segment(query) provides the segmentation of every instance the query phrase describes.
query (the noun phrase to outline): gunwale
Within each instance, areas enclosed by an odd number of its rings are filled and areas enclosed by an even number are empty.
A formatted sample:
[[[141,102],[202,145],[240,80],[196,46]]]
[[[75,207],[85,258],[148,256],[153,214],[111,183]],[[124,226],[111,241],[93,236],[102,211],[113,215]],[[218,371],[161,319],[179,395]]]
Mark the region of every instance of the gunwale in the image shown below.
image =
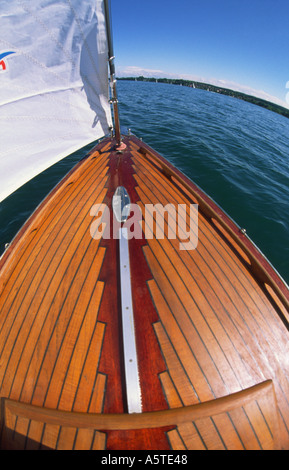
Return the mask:
[[[89,230],[91,223],[91,208],[95,202],[105,202],[109,207],[117,186],[127,187],[132,203],[137,203],[143,212],[145,204],[170,203],[199,204],[199,244],[194,252],[179,252],[177,247],[180,240],[157,240],[155,236],[151,239],[130,240],[131,275],[143,406],[143,415],[196,406],[256,387],[269,380],[276,398],[277,416],[267,430],[267,437],[262,443],[260,417],[256,418],[256,405],[250,405],[250,421],[243,412],[236,410],[213,419],[206,416],[196,432],[196,423],[168,423],[153,433],[148,429],[111,430],[95,429],[93,434],[86,429],[75,431],[53,423],[45,424],[20,417],[13,421],[14,435],[21,434],[25,442],[18,438],[17,445],[58,448],[74,446],[100,448],[201,448],[262,447],[289,448],[289,403],[288,366],[285,358],[289,326],[289,290],[279,275],[242,230],[199,188],[162,157],[133,135],[122,138],[127,147],[123,153],[116,152],[113,139],[105,139],[63,179],[43,202],[22,228],[0,260],[0,380],[0,399],[9,407],[16,400],[16,406],[34,410],[41,407],[43,413],[72,413],[85,413],[90,418],[99,414],[112,423],[116,412],[120,420],[128,419],[122,353],[122,334],[117,240],[109,239],[92,240]],[[2,434],[7,445],[5,420],[2,415]],[[206,439],[200,429],[211,429],[211,437]],[[239,422],[243,423],[251,439],[246,438]],[[27,342],[30,338],[34,353]],[[18,305],[16,314],[13,305]]]

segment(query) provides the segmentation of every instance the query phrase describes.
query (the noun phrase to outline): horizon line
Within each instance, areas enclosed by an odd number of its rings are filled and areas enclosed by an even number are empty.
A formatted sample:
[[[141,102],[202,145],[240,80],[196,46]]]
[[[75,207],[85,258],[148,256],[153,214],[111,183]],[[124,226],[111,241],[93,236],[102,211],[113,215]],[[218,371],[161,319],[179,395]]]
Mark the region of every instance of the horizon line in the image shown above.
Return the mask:
[[[117,69],[117,75],[121,78],[137,78],[142,76],[149,79],[170,79],[190,81],[219,88],[227,89],[232,91],[263,100],[269,103],[277,105],[283,108],[287,111],[289,110],[289,103],[269,94],[262,90],[256,90],[250,87],[233,82],[221,79],[206,79],[202,77],[195,77],[189,74],[177,74],[167,73],[160,70],[146,69],[140,67],[132,66],[123,67],[119,66]],[[286,93],[286,85],[284,85],[284,96]]]

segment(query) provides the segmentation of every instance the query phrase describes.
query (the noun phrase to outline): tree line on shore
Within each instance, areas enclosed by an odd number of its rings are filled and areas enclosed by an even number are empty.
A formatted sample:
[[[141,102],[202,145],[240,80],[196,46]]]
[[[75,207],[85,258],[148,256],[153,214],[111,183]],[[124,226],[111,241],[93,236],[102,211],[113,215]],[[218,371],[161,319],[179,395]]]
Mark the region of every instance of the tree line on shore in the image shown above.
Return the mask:
[[[209,91],[226,95],[249,102],[267,109],[289,118],[289,110],[279,105],[254,96],[248,95],[241,92],[236,91],[229,89],[201,82],[186,80],[187,79],[161,78],[153,78],[141,76],[137,77],[119,77],[118,80],[138,81],[149,82],[154,82],[185,86],[193,88],[203,89]]]

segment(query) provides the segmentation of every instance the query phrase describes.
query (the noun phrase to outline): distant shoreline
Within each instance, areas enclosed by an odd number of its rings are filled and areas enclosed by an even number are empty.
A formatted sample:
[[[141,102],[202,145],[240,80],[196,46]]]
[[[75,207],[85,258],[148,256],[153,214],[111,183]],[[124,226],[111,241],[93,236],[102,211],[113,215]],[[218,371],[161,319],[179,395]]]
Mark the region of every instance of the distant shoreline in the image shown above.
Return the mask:
[[[151,78],[141,76],[137,77],[117,77],[118,80],[134,81],[153,82],[163,83],[186,86],[188,87],[201,89],[234,97],[235,98],[243,100],[262,107],[288,118],[289,118],[289,110],[279,105],[254,96],[248,95],[244,93],[221,87],[201,82],[187,80],[183,79],[165,78]]]

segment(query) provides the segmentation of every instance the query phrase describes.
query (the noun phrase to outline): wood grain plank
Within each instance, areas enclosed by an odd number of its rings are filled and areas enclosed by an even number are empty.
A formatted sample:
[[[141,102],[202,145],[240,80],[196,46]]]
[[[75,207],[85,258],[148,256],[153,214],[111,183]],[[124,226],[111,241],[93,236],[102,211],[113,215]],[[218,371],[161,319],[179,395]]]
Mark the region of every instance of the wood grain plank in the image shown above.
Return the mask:
[[[94,439],[91,450],[105,450],[106,448],[107,437],[105,433],[97,432],[95,432]]]
[[[103,290],[103,284],[97,284],[94,292],[97,303],[88,310],[87,302],[91,299],[84,299],[85,296],[90,297],[92,290],[88,281],[88,285],[84,284],[82,292],[85,295],[80,295],[78,302],[76,306],[70,323],[67,328],[63,341],[61,349],[58,353],[45,399],[45,406],[49,408],[55,407],[70,411],[74,402],[85,363],[93,334],[96,327],[96,323]],[[99,257],[95,257],[95,263],[92,267],[90,272],[93,271],[93,275],[97,280],[104,254],[104,250],[99,249]],[[98,354],[95,350],[95,359],[93,363],[96,371],[101,351],[99,348]],[[87,389],[89,397],[90,396],[89,389]]]
[[[214,360],[224,381],[232,392],[239,390],[241,383],[244,387],[252,385],[252,382],[241,358],[234,347],[230,338],[226,333],[214,310],[208,300],[199,289],[189,271],[168,240],[162,240],[160,244],[157,240],[149,240],[148,243],[154,254],[161,263],[162,268],[169,278],[171,283],[181,300],[184,307],[196,329],[208,353],[214,356]],[[238,373],[234,372],[238,369]]]
[[[49,301],[51,294],[51,290],[41,289],[40,284],[45,279],[46,284],[51,287],[51,283],[57,283],[58,279],[53,277],[56,271],[61,276],[60,265],[64,271],[79,243],[79,239],[75,235],[79,224],[81,227],[78,232],[79,236],[87,230],[87,222],[81,225],[79,220],[76,226],[69,232],[67,232],[67,227],[54,238],[54,243],[51,248],[55,260],[53,266],[47,251],[43,250],[45,262],[38,258],[35,259],[35,270],[30,270],[28,275],[26,275],[23,286],[24,292],[20,293],[16,303],[13,308],[13,314],[10,315],[9,325],[6,325],[7,329],[1,332],[5,340],[2,346],[2,353],[5,358],[5,350],[13,352],[14,356],[12,364],[17,364],[18,360],[14,355],[22,351],[21,346],[16,348],[12,346],[19,335],[19,331],[23,326],[28,334],[34,321],[35,317],[32,313],[32,309],[37,312],[38,307],[46,297]],[[106,192],[104,188],[98,196],[104,197]],[[89,202],[87,208],[88,212],[91,206]],[[25,313],[21,315],[22,310]]]
[[[50,329],[53,329],[55,322],[52,317],[58,319],[58,308],[51,310],[51,306],[55,304],[55,300],[52,302],[53,297],[58,298],[61,306],[63,299],[71,285],[71,281],[74,277],[74,271],[68,269],[73,261],[75,267],[80,266],[83,262],[83,257],[89,245],[93,246],[93,250],[97,249],[98,241],[91,241],[89,229],[87,234],[87,222],[83,222],[78,231],[78,237],[74,237],[75,232],[69,236],[70,243],[67,248],[66,252],[62,255],[62,247],[59,253],[60,257],[55,263],[55,268],[43,273],[42,279],[45,279],[45,284],[50,289],[41,290],[36,282],[30,287],[31,291],[32,301],[35,295],[36,289],[38,289],[38,294],[31,305],[33,309],[24,303],[29,302],[29,298],[24,300],[21,307],[25,313],[25,322],[20,323],[20,327],[24,327],[26,332],[21,339],[25,340],[29,332],[29,341],[24,345],[25,351],[28,356],[26,360],[30,361],[31,353],[31,348],[29,344],[32,341],[35,345],[35,338],[39,337],[39,332],[43,331],[44,322],[47,312],[50,309],[52,316],[48,324],[47,337],[50,337]],[[22,348],[18,347],[13,349],[13,361],[12,370],[18,363],[17,356],[21,355],[21,362],[27,357],[23,353]],[[34,361],[39,364],[40,357],[34,355]],[[47,350],[45,340],[42,344],[43,351]],[[102,198],[106,192],[104,188],[102,191]],[[53,277],[56,270],[59,277]],[[19,382],[15,389],[20,390]],[[81,240],[85,235],[87,242]],[[16,379],[21,380],[20,373]],[[35,312],[37,313],[37,322],[35,321],[36,317]],[[59,289],[59,279],[63,279],[61,280]],[[42,263],[40,267],[44,269]],[[13,379],[13,372],[11,369],[12,377]],[[15,333],[17,336],[17,328]],[[77,247],[80,247],[77,252]],[[40,354],[38,349],[37,354]]]
[[[223,436],[217,428],[212,418],[203,418],[195,422],[195,426],[198,434],[202,436],[202,440],[207,450],[227,450],[227,449],[223,440]],[[190,436],[187,438],[190,439]]]
[[[222,253],[222,258],[219,264],[223,267],[222,265],[230,267],[231,271],[227,274],[227,278],[236,277],[236,282],[239,282],[239,276],[242,275],[243,291],[245,288],[245,295],[251,303],[249,306],[250,312],[254,307],[251,302],[256,302],[255,308],[259,308],[261,314],[265,309],[271,311],[271,319],[275,324],[276,320],[275,310],[270,303],[254,279],[233,254],[232,247],[221,237],[217,237],[216,231],[212,224],[200,213],[200,217],[202,222],[200,226],[200,231],[205,235],[201,239],[201,244],[209,242],[210,250],[213,250],[212,261]],[[162,193],[167,201],[169,197],[175,202],[188,204],[191,201],[184,197],[177,188],[173,186],[171,182],[162,178],[157,173],[152,166],[148,164],[140,154],[138,154],[138,164],[137,173],[147,179],[151,182],[154,176],[153,183],[159,188],[163,188]],[[143,165],[145,169],[144,172],[139,171]],[[218,244],[217,249],[213,245]],[[276,333],[281,330],[277,328]],[[214,240],[214,244],[212,245],[212,240]],[[224,233],[224,228],[221,232]],[[241,299],[244,297],[241,294]],[[236,245],[234,241],[234,246]]]
[[[244,446],[237,429],[233,422],[228,413],[228,415],[221,415],[214,417],[214,423],[216,428],[222,430],[222,439],[223,443],[221,447],[222,449],[224,444],[227,449],[243,450]],[[203,439],[194,423],[185,423],[177,427],[179,438],[181,445],[185,445],[187,449],[193,450],[202,450],[206,449]],[[169,377],[167,373],[163,373],[161,379],[169,402],[170,408],[175,407],[181,407],[183,404],[179,397],[178,393]],[[215,437],[215,430],[212,431]],[[209,423],[211,427],[211,422],[209,422]],[[171,431],[168,436],[172,433]],[[218,438],[218,442],[220,443]]]
[[[184,443],[178,431],[178,430],[174,429],[176,430],[169,431],[167,434],[171,447],[174,450],[186,450],[187,448]]]
[[[273,289],[289,312],[289,294],[288,289],[282,280],[258,250],[245,235],[241,234],[240,230],[228,216],[205,194],[184,175],[163,158],[143,143],[140,147],[140,151],[146,158],[151,159],[161,165],[162,171],[168,179],[174,179],[174,181],[179,182],[197,197],[199,202],[202,206],[202,210],[208,218],[215,218],[233,238],[250,258],[251,265],[251,269],[254,274],[261,283],[267,282]],[[288,317],[282,319],[286,321],[288,327]]]
[[[213,394],[204,377],[200,368],[197,363],[186,342],[180,333],[178,328],[174,328],[175,324],[172,324],[172,330],[176,332],[176,337],[181,340],[174,346],[171,342],[169,334],[165,330],[161,323],[155,323],[154,326],[162,352],[166,362],[167,368],[174,383],[178,393],[183,402],[186,406],[192,404],[199,403],[199,396],[205,400],[212,399]],[[153,284],[155,282],[150,280],[149,284],[152,292],[158,302],[160,318],[162,321],[163,311],[167,314],[169,319],[170,313],[160,297],[158,297],[158,291],[157,286]],[[167,396],[169,396],[168,389],[166,391]]]
[[[166,398],[170,408],[177,408],[182,406],[183,404],[177,391],[174,385],[168,372],[166,371],[159,375],[159,378],[162,384]],[[163,331],[158,335],[157,330],[158,332],[158,325],[155,325],[156,329],[156,333],[158,336],[158,339],[161,340],[161,335],[164,336],[165,334]]]
[[[12,261],[4,265],[1,271],[2,290],[4,284],[6,293],[15,288],[14,284],[18,276],[20,267],[28,272],[30,264],[34,259],[30,257],[32,249],[35,256],[38,256],[44,244],[49,238],[54,227],[58,225],[58,231],[63,222],[59,227],[59,223],[65,221],[68,214],[68,209],[72,210],[75,206],[75,203],[87,193],[87,189],[94,183],[97,176],[105,176],[107,169],[107,158],[102,158],[97,164],[93,161],[83,169],[81,176],[76,184],[74,180],[76,176],[74,174],[63,184],[52,198],[43,203],[44,207],[41,209],[36,218],[32,218],[31,223],[27,222],[26,232],[22,236],[15,250],[13,258],[18,262]],[[3,308],[7,299],[2,291],[0,299],[0,308]],[[41,239],[41,244],[38,243]]]
[[[271,420],[271,415],[270,411],[266,413],[267,416],[264,415],[260,406],[259,402],[254,402],[244,405],[244,409],[253,428],[256,436],[260,445],[261,449],[270,450],[274,450],[274,440],[273,433],[275,432],[274,425],[274,416]],[[271,408],[272,404],[270,402],[269,407]],[[271,423],[271,429],[269,428]],[[268,419],[270,420],[268,423]]]
[[[219,343],[223,345],[225,341],[234,337],[234,344],[229,348],[224,345],[228,359],[236,361],[233,368],[244,386],[249,386],[253,377],[257,381],[264,377],[260,371],[265,369],[267,374],[276,375],[268,365],[270,364],[278,371],[279,381],[276,385],[276,390],[282,403],[282,413],[286,421],[288,412],[287,394],[288,381],[286,377],[286,367],[279,368],[275,355],[278,350],[279,357],[284,357],[284,351],[287,334],[286,328],[275,314],[273,325],[271,324],[272,307],[266,298],[267,305],[264,311],[265,298],[261,288],[254,282],[249,285],[250,276],[245,279],[249,287],[247,292],[244,285],[240,286],[236,276],[236,282],[238,286],[231,282],[232,275],[238,276],[238,270],[236,274],[229,271],[224,274],[227,268],[227,263],[223,268],[224,261],[219,252],[213,245],[208,244],[207,250],[211,249],[212,253],[204,265],[204,254],[199,255],[199,245],[193,256],[188,253],[183,254],[186,266],[193,273],[198,285],[202,287],[207,300],[209,299],[217,314],[217,318],[226,331],[226,336],[220,338]],[[137,189],[143,203],[154,203],[155,191],[148,200],[144,192]],[[260,358],[258,363],[251,360],[252,356]],[[196,290],[192,286],[195,298],[199,301],[200,296],[195,296]],[[257,296],[252,296],[252,288],[256,290]],[[275,365],[268,361],[267,357],[271,357]],[[203,309],[208,320],[208,309]],[[188,279],[187,275],[183,275],[184,283]],[[213,329],[214,333],[218,335],[218,329]],[[139,178],[138,185],[144,185]],[[210,233],[211,240],[216,234]],[[217,238],[219,244],[222,237]],[[170,260],[172,256],[172,250],[169,255]],[[273,326],[274,334],[269,325]],[[215,265],[217,259],[220,265]],[[201,221],[201,233],[203,221]],[[265,317],[268,311],[269,317]],[[235,354],[239,350],[239,356]],[[249,359],[244,361],[245,356]],[[149,194],[147,188],[145,193]],[[197,269],[198,277],[195,275]],[[235,341],[239,338],[238,344]],[[192,261],[196,263],[192,266]],[[228,251],[228,245],[225,250]],[[242,274],[245,278],[244,271]]]
[[[240,408],[230,411],[230,415],[231,419],[239,434],[244,446],[245,450],[261,450],[261,445],[257,437],[253,426],[250,420],[242,406]]]
[[[186,423],[179,426],[178,427],[178,432],[180,436],[186,447],[186,449],[193,450],[207,450],[207,448],[202,437],[200,433],[194,424],[195,423]]]
[[[86,434],[85,430],[64,426],[60,426],[57,445],[57,450],[72,449],[76,449],[81,448],[85,450],[101,450],[105,449],[106,438],[106,434],[90,429],[90,434]],[[87,409],[88,411],[91,409],[96,413],[101,413],[102,411],[105,391],[106,377],[102,374],[97,374],[95,381],[93,384],[93,389],[90,393],[90,400],[88,400],[89,393],[85,390],[85,404],[81,400],[81,394],[76,398],[73,409],[76,411]],[[85,375],[85,381],[90,381],[94,376],[94,372],[89,376]],[[102,343],[101,338],[97,343],[97,345]]]
[[[227,391],[220,373],[214,362],[213,358],[209,353],[198,333],[195,326],[192,322],[180,299],[183,294],[175,291],[167,278],[169,272],[164,273],[161,269],[158,261],[153,253],[145,246],[144,251],[149,264],[152,268],[154,274],[154,278],[158,286],[158,292],[155,286],[150,284],[152,295],[158,296],[158,302],[162,303],[162,307],[159,311],[166,311],[166,316],[162,316],[161,320],[168,333],[168,334],[176,349],[181,351],[184,343],[186,342],[187,353],[183,352],[182,357],[182,362],[186,361],[186,371],[193,358],[199,369],[199,375],[203,376],[206,383],[209,384],[209,388],[214,397],[225,395]],[[165,293],[166,304],[170,306],[170,311],[165,308],[165,300],[160,298],[161,292]]]
[[[19,299],[24,299],[28,284],[33,282],[34,277],[40,265],[47,256],[50,250],[57,251],[57,243],[65,245],[67,242],[67,230],[71,235],[76,228],[72,224],[79,215],[79,207],[76,201],[73,202],[68,200],[64,212],[61,211],[57,212],[57,207],[53,208],[51,213],[46,220],[41,223],[40,227],[34,230],[32,226],[33,233],[36,233],[33,243],[33,255],[31,251],[32,245],[19,259],[15,253],[15,261],[17,261],[15,268],[11,275],[11,279],[7,282],[5,290],[1,296],[1,301],[4,303],[1,309],[3,318],[2,329],[5,325],[6,330],[5,333],[10,330],[6,323],[11,319],[10,311],[17,312],[19,308]],[[88,188],[83,187],[83,192],[78,193],[79,198],[81,198],[83,203],[87,200]],[[12,286],[8,284],[13,281],[13,275],[15,283]],[[101,184],[102,179],[98,180]]]

